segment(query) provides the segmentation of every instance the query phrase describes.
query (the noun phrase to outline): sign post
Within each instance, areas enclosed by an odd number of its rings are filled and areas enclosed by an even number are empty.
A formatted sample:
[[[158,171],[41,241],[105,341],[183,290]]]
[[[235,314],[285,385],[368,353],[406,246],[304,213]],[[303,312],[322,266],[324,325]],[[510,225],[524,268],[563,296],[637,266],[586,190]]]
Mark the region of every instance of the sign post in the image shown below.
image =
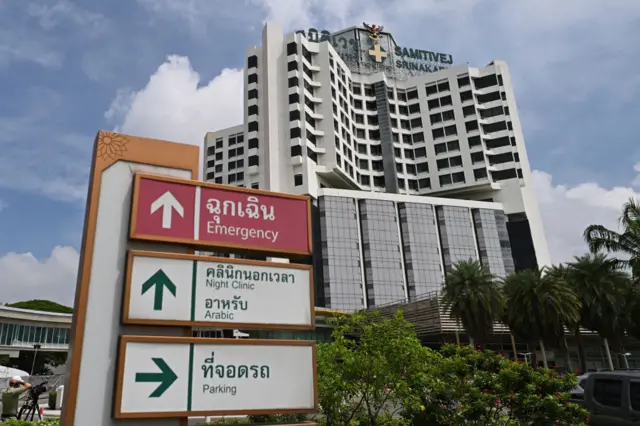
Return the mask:
[[[61,425],[76,426],[99,424],[103,426],[144,425],[187,426],[189,416],[244,414],[311,413],[317,409],[315,342],[266,340],[193,338],[192,328],[310,330],[315,327],[312,266],[302,264],[280,263],[192,255],[194,247],[206,247],[225,251],[305,259],[311,254],[310,199],[305,197],[195,182],[198,174],[198,147],[184,145],[99,131],[95,144],[72,328],[70,355]]]

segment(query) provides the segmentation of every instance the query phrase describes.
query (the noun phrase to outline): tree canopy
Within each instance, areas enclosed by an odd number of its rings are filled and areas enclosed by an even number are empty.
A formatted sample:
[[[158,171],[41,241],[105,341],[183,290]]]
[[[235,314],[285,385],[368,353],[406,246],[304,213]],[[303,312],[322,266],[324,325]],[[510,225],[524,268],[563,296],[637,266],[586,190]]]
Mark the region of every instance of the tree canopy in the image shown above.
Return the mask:
[[[73,308],[65,306],[52,301],[39,299],[35,299],[33,300],[16,302],[7,304],[4,306],[10,307],[24,309],[56,313],[66,313],[70,314],[73,313]]]

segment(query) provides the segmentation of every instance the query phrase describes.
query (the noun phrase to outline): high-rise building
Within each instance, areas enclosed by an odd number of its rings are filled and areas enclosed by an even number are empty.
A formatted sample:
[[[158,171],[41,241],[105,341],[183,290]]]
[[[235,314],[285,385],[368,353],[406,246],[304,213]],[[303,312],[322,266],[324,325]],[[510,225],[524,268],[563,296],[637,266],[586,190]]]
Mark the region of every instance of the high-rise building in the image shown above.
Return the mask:
[[[454,261],[471,258],[480,260],[498,275],[549,264],[549,256],[508,67],[503,61],[493,61],[481,68],[453,64],[452,55],[399,46],[391,34],[374,25],[363,25],[332,33],[312,29],[285,34],[279,25],[268,22],[263,29],[262,46],[248,48],[245,71],[245,124],[209,133],[205,137],[204,175],[207,181],[312,196],[316,210],[317,265],[324,272],[318,285],[318,302],[329,307],[354,309],[416,296],[441,285],[443,275]],[[336,268],[352,255],[352,265]]]

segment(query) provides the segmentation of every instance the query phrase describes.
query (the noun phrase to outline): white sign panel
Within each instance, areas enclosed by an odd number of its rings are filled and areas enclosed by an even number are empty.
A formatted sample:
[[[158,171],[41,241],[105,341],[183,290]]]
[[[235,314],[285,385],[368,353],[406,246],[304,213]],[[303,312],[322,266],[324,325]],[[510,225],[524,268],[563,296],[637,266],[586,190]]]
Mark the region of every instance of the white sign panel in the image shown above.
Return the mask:
[[[276,410],[283,413],[312,413],[317,407],[317,391],[315,361],[315,341],[278,341],[270,340],[169,338],[145,336],[123,336],[121,343],[121,357],[119,365],[115,418],[152,417],[169,417],[213,415],[254,414]]]
[[[315,326],[314,313],[312,271],[311,266],[234,259],[147,252],[130,252],[123,318],[125,323],[222,327],[232,325],[236,328],[310,329]]]

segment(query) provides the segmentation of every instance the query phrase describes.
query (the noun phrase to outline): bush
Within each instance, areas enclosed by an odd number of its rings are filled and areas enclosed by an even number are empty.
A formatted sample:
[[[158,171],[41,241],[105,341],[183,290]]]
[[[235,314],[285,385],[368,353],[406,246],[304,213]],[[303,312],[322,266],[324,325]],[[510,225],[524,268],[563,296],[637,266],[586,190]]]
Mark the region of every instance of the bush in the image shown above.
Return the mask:
[[[246,418],[228,418],[222,417],[214,422],[201,422],[197,423],[197,426],[217,425],[236,424],[268,423],[273,424],[277,424],[297,422],[303,422],[308,420],[307,415],[291,414],[276,414],[274,415],[253,415]]]
[[[45,419],[39,422],[34,422],[22,420],[9,419],[4,421],[1,426],[60,426],[60,420],[56,418],[51,418],[49,419]]]
[[[56,404],[57,392],[55,391],[51,391],[48,395],[48,408],[52,410],[55,410],[56,408]]]
[[[534,370],[528,363],[511,361],[503,356],[489,351],[479,351],[470,346],[461,347],[447,344],[440,351],[441,357],[427,368],[425,374],[410,379],[411,385],[420,401],[420,410],[405,410],[404,414],[415,426],[440,424],[453,425],[582,425],[586,423],[588,413],[577,405],[569,402],[569,391],[578,383],[574,375],[559,377],[552,370],[544,369]]]

